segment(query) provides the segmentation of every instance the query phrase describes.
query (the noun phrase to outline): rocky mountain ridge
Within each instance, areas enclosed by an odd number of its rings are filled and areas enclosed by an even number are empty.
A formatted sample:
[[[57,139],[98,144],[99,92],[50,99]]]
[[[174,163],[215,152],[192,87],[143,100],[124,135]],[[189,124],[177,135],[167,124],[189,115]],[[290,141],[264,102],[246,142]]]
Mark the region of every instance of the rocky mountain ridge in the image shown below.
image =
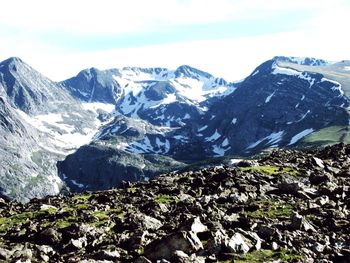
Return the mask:
[[[50,80],[18,58],[10,58],[0,63],[0,174],[0,196],[17,199],[25,202],[32,198],[58,194],[64,184],[58,176],[56,163],[83,144],[89,143],[96,132],[101,123],[97,118],[98,114],[86,108],[82,104],[69,94],[61,85]]]
[[[174,71],[163,69],[151,69],[129,68],[121,70],[105,71],[100,74],[100,78],[107,79],[104,73],[120,87],[122,95],[116,103],[116,115],[112,121],[105,125],[95,137],[91,145],[83,148],[92,151],[98,146],[99,152],[115,150],[116,156],[125,151],[125,156],[130,155],[143,156],[156,154],[174,160],[177,166],[171,169],[178,169],[179,161],[183,165],[220,156],[227,156],[231,155],[248,156],[269,148],[283,147],[290,148],[297,146],[307,136],[328,127],[337,127],[333,133],[336,141],[346,142],[349,138],[347,130],[349,123],[349,99],[344,93],[345,87],[337,81],[326,78],[323,74],[311,71],[315,68],[328,68],[332,63],[313,58],[275,57],[256,68],[250,76],[238,83],[228,83],[203,72],[184,65]],[[98,190],[93,182],[96,174],[87,169],[82,152],[77,152],[58,165],[62,174],[68,178],[67,184],[73,191]],[[119,181],[131,179],[122,175],[127,170],[133,170],[137,178],[153,177],[149,175],[144,176],[143,168],[146,162],[140,161],[132,167],[128,165],[115,166],[115,162],[101,161],[100,154],[90,159],[107,178],[118,177],[113,186],[117,186]],[[199,98],[203,91],[210,89],[209,96]],[[306,146],[321,144],[320,138]],[[291,64],[308,70],[294,69]],[[197,94],[197,100],[193,100],[193,96],[190,91]],[[80,183],[80,187],[68,180]],[[217,89],[224,92],[216,94]],[[150,171],[147,164],[145,170]],[[105,172],[114,170],[119,172]]]
[[[0,63],[1,128],[0,126],[1,143],[0,195],[24,201],[49,194],[58,193],[62,188],[70,191],[101,190],[118,186],[122,180],[147,180],[158,174],[179,169],[195,162],[226,156],[248,156],[267,149],[282,147],[288,148],[317,146],[340,142],[350,142],[349,123],[349,74],[347,61],[334,63],[312,58],[275,57],[256,68],[251,75],[239,82],[231,83],[189,66],[181,66],[174,70],[162,68],[128,68],[104,70],[93,68],[81,71],[77,76],[58,83],[51,81],[18,58],[11,58]]]
[[[350,145],[338,144],[324,149],[305,152],[295,151],[275,151],[262,159],[247,161],[241,161],[230,167],[214,167],[194,172],[164,174],[148,182],[123,182],[121,188],[98,192],[91,192],[47,197],[41,200],[35,199],[25,205],[13,201],[9,202],[0,199],[0,260],[7,262],[14,261],[55,262],[228,262],[348,262],[350,255],[350,216],[349,212],[350,170]]]

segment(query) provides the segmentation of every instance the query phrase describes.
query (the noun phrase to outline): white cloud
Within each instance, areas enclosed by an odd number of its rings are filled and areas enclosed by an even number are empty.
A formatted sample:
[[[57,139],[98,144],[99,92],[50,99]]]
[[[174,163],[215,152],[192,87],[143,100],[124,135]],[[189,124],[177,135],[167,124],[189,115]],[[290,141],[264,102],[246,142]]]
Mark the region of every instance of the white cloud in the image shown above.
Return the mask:
[[[126,1],[106,0],[94,1],[90,0],[58,1],[36,0],[30,1],[10,0],[1,4],[2,13],[0,19],[0,47],[2,59],[12,56],[18,56],[43,73],[55,80],[61,80],[72,76],[82,69],[94,66],[102,69],[107,68],[129,66],[159,66],[175,68],[183,64],[188,64],[229,80],[237,80],[250,74],[258,64],[276,55],[311,56],[334,60],[348,59],[348,48],[350,44],[348,30],[350,9],[347,0],[296,0],[292,1],[270,0],[214,0],[163,0],[130,0]],[[162,45],[142,46],[131,48],[103,50],[91,52],[74,52],[58,44],[43,37],[46,31],[79,35],[87,33],[94,35],[113,34],[165,30],[169,27],[211,23],[235,19],[237,20],[262,17],[288,10],[290,16],[301,10],[312,10],[312,15],[292,32],[226,39],[211,39],[200,41],[192,41]]]
[[[126,1],[108,0],[62,0],[58,1],[36,0],[31,1],[23,0],[2,1],[1,8],[0,24],[11,28],[24,29],[30,32],[45,31],[60,31],[74,33],[85,33],[112,34],[163,30],[170,26],[212,23],[230,20],[255,19],[283,11],[296,12],[300,10],[306,10],[313,11],[326,9],[333,6],[343,7],[345,0],[295,0],[291,1],[271,0],[186,0],[169,0],[165,1],[159,0],[130,0]]]
[[[350,41],[345,33],[343,38],[331,34],[327,35],[322,32],[315,32],[306,31],[302,32],[290,32],[252,37],[219,40],[197,41],[163,45],[157,45],[145,47],[119,49],[99,51],[95,52],[67,53],[63,51],[41,48],[40,52],[37,51],[29,54],[23,54],[23,59],[46,75],[56,80],[62,80],[76,74],[81,70],[88,67],[96,67],[101,69],[114,68],[120,68],[126,66],[155,67],[166,67],[174,69],[180,65],[187,64],[232,81],[246,77],[261,63],[277,55],[296,56],[309,56],[334,60],[346,59],[346,50],[350,45]]]

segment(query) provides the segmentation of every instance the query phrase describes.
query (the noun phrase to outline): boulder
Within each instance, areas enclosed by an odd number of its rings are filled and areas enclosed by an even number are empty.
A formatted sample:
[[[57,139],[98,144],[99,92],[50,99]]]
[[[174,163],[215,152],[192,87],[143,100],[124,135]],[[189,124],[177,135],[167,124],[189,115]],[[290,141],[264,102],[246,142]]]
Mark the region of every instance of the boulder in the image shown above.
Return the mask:
[[[189,231],[188,232],[184,231],[180,231],[173,234],[168,235],[160,239],[154,241],[145,247],[145,256],[149,259],[153,261],[164,259],[169,260],[173,257],[174,253],[178,250],[182,251],[187,254],[190,254],[197,251],[203,249],[203,245],[197,236],[193,232]]]

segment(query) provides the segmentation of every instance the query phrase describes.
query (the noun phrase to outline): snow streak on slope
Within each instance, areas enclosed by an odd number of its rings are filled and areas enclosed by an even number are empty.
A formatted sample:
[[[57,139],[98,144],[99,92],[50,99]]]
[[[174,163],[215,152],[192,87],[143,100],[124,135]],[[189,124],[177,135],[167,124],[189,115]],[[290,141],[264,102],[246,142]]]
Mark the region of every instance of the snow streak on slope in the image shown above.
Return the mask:
[[[280,132],[275,132],[251,144],[247,147],[247,149],[251,149],[256,147],[257,146],[261,143],[265,141],[268,141],[264,144],[267,145],[271,145],[271,147],[276,147],[276,144],[282,140],[284,133],[284,131],[278,131]]]
[[[97,115],[99,110],[102,110],[106,112],[110,113],[115,109],[115,105],[111,104],[104,103],[92,102],[90,103],[82,103],[82,105],[85,110],[89,110],[95,112]]]
[[[313,132],[315,130],[312,128],[308,128],[310,129],[307,129],[299,133],[292,137],[292,138],[289,144],[287,145],[292,145],[299,141],[299,140]]]
[[[45,134],[49,144],[41,144],[42,147],[49,151],[64,155],[66,155],[83,145],[88,144],[92,141],[93,137],[103,123],[96,118],[90,126],[85,128],[79,127],[79,120],[78,124],[74,122],[74,118],[76,117],[81,120],[81,112],[59,113],[53,113],[31,116],[22,111],[17,109],[17,113],[29,124],[40,131]],[[84,103],[83,106],[85,110],[93,111],[96,115],[99,110],[110,112],[115,108],[111,105],[100,103]]]

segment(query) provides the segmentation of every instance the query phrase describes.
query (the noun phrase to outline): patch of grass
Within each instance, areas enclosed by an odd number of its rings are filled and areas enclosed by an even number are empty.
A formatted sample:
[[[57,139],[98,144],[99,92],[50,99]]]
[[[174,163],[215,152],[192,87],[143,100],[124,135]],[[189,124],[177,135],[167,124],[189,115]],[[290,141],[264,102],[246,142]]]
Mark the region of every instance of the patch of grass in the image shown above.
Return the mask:
[[[109,217],[106,211],[96,211],[92,213],[93,216],[97,218],[98,218],[99,221],[105,220],[109,219]]]
[[[303,138],[301,145],[302,146],[303,144],[310,145],[329,145],[339,143],[339,142],[350,143],[350,127],[348,126],[332,126],[320,130],[313,133]]]
[[[240,256],[239,255],[239,259],[235,259],[234,262],[241,262],[239,263],[246,262],[256,263],[261,262],[268,262],[274,260],[282,260],[283,262],[287,262],[299,259],[302,259],[302,256],[294,252],[284,249],[279,250],[279,251],[266,250],[261,250],[253,251]]]
[[[293,176],[297,176],[299,174],[297,170],[293,168],[289,167],[285,167],[283,168],[275,166],[256,166],[252,167],[241,167],[240,170],[243,171],[254,172],[259,172],[270,176],[275,175],[277,175],[283,173],[287,173]]]
[[[155,198],[155,202],[165,204],[170,203],[174,201],[175,201],[174,197],[167,195],[159,195]]]
[[[130,193],[136,193],[137,189],[138,188],[132,187],[128,188],[127,187],[127,192]]]
[[[273,219],[281,217],[287,217],[292,216],[293,212],[293,208],[290,204],[282,202],[275,202],[272,200],[265,200],[255,203],[261,207],[257,210],[253,211],[246,211],[242,212],[248,217],[255,218],[268,218]]]
[[[69,216],[69,217],[62,219],[57,220],[55,224],[56,227],[61,229],[64,228],[68,227],[72,224],[78,222],[78,220],[79,218],[73,216]]]
[[[78,194],[76,196],[75,194],[72,198],[72,200],[76,201],[79,200],[85,200],[89,199],[92,195],[93,194],[81,194],[83,195]]]
[[[25,212],[13,215],[9,217],[4,217],[0,218],[0,233],[5,233],[10,229],[16,225],[25,223],[31,220],[40,216],[43,216],[56,212],[56,209],[50,208],[48,209],[35,211],[33,212]]]
[[[88,204],[80,203],[82,204],[77,204],[73,206],[73,209],[78,210],[86,210],[90,207],[89,206]]]
[[[94,222],[94,224],[93,225],[97,227],[99,227],[104,226],[108,224],[108,222],[111,222],[108,220],[102,220],[100,221]]]

